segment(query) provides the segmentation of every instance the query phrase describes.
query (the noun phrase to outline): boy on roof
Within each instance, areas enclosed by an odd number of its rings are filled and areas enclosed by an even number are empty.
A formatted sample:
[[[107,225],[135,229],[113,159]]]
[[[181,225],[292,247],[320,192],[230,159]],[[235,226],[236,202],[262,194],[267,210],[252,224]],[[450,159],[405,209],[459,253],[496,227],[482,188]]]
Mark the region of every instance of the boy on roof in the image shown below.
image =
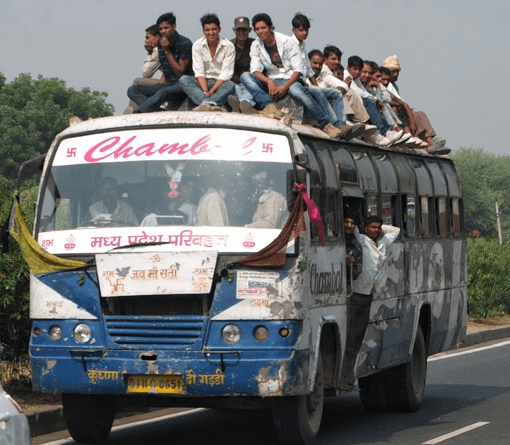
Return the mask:
[[[235,45],[227,39],[220,36],[221,28],[217,14],[204,14],[200,19],[204,36],[196,41],[193,45],[192,51],[195,76],[185,75],[180,80],[180,84],[187,95],[197,106],[195,111],[226,111],[223,107],[227,100],[228,96],[234,93],[235,86],[231,79],[234,72],[235,56]]]
[[[160,83],[153,85],[133,85],[128,90],[128,95],[132,101],[136,103],[139,107],[133,112],[138,113],[157,111],[161,111],[161,106],[164,102],[168,102],[170,109],[177,109],[182,103],[186,96],[182,88],[179,83],[179,78],[185,74],[192,74],[191,59],[191,41],[187,38],[179,34],[176,30],[176,16],[171,12],[162,15],[157,19],[157,24],[161,39],[157,46],[157,51],[161,69],[163,76]]]

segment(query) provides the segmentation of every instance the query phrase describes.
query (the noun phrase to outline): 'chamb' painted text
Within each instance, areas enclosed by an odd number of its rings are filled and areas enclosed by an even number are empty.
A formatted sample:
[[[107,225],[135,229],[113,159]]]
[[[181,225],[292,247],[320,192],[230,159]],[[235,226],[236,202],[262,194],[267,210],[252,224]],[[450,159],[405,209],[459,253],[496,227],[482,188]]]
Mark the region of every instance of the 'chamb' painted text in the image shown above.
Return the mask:
[[[192,144],[175,142],[171,144],[165,143],[158,147],[154,142],[145,143],[137,147],[133,143],[137,136],[133,136],[123,142],[121,136],[114,136],[106,139],[100,142],[88,150],[84,157],[85,161],[93,163],[104,160],[109,157],[117,158],[121,157],[125,159],[133,156],[138,157],[149,157],[155,154],[175,154],[181,155],[188,153],[195,155],[208,151],[208,147],[207,143],[211,138],[210,134],[202,137]]]

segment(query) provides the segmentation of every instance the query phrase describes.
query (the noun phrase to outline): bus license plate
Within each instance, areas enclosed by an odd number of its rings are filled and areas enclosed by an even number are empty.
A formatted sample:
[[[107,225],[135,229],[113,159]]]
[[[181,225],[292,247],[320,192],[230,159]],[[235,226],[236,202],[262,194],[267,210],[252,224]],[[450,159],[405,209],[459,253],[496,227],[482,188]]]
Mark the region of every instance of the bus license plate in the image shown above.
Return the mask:
[[[132,393],[147,393],[170,394],[180,394],[183,390],[183,380],[181,375],[130,375],[127,380],[127,392]]]

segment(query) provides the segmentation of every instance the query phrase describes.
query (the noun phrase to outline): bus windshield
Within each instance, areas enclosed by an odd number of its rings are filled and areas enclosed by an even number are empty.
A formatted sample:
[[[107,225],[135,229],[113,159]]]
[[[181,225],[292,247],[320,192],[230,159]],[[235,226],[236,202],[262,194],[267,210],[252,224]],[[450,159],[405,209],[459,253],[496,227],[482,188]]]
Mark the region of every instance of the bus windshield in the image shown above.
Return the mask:
[[[51,253],[91,253],[107,251],[119,246],[143,243],[170,243],[187,250],[207,247],[224,252],[247,252],[260,250],[277,236],[288,216],[286,193],[286,172],[292,168],[289,144],[286,136],[238,130],[226,129],[151,129],[120,131],[114,134],[95,134],[66,139],[60,144],[46,179],[42,204],[39,209],[38,241]]]

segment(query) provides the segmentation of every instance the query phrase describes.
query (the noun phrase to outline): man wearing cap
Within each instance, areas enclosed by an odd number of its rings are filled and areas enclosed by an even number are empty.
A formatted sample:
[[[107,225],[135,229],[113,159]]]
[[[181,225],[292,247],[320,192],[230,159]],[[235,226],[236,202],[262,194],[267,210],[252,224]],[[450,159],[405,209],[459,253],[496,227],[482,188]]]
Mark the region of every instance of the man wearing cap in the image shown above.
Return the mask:
[[[427,151],[432,154],[447,154],[451,151],[444,146],[446,142],[445,139],[438,138],[436,133],[431,124],[425,112],[412,110],[417,128],[414,129],[414,134],[428,144]],[[395,96],[400,99],[401,99],[398,86],[396,85],[401,69],[401,67],[398,55],[393,55],[386,58],[383,63],[382,66],[389,69],[392,77],[390,82],[386,88]],[[398,116],[406,126],[410,123],[407,118],[407,114],[404,108],[400,106]]]
[[[250,46],[255,39],[248,37],[252,29],[248,17],[237,17],[234,22],[234,26],[233,30],[236,36],[231,42],[235,45],[236,54],[235,59],[234,74],[231,80],[235,83],[235,95],[228,96],[228,102],[234,112],[241,112],[247,114],[253,114],[257,112],[252,108],[256,105],[252,96],[240,81],[241,74],[250,70]]]

